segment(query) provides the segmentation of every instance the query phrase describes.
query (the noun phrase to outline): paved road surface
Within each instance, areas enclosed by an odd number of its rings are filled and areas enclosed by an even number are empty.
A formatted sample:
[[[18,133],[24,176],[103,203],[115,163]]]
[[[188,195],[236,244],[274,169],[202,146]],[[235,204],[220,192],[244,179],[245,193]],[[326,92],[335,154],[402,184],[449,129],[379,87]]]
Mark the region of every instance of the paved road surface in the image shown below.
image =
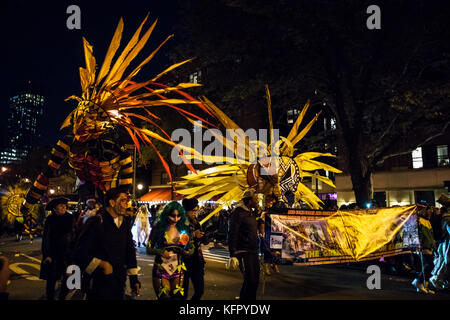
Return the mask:
[[[450,293],[438,293],[434,295],[428,295],[416,293],[410,284],[411,279],[403,277],[382,275],[381,290],[369,290],[366,286],[367,274],[362,270],[350,269],[341,265],[330,265],[326,266],[297,267],[289,266],[280,266],[280,273],[261,278],[258,299],[279,299],[283,300],[304,299],[443,299],[450,299]],[[36,239],[32,245],[27,241],[17,242],[10,238],[1,238],[0,243],[0,254],[9,257],[12,271],[10,284],[8,288],[11,300],[35,300],[44,299],[45,282],[38,278],[41,255],[40,250],[41,243],[40,239]],[[238,296],[242,280],[241,274],[237,271],[226,270],[225,266],[228,256],[225,248],[206,247],[204,250],[207,261],[205,279],[205,300],[233,300]],[[144,248],[138,248],[138,264],[140,268],[140,280],[143,286],[139,300],[156,299],[151,280],[151,273],[154,257],[145,254]]]

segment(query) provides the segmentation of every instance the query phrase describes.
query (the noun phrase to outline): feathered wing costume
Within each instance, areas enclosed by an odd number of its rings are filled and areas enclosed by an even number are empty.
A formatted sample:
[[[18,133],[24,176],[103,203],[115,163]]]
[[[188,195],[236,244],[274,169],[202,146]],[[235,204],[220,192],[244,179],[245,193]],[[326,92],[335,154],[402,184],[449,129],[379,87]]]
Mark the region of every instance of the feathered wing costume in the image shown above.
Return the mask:
[[[137,83],[132,80],[138,73],[154,56],[165,42],[174,35],[168,37],[147,57],[134,69],[124,77],[124,75],[130,64],[143,48],[156,25],[156,20],[141,36],[141,32],[148,17],[148,14],[123,50],[118,53],[124,25],[121,18],[119,22],[101,67],[97,70],[96,60],[93,55],[93,47],[83,38],[85,60],[86,68],[79,68],[82,92],[81,97],[71,96],[67,100],[74,99],[79,103],[64,121],[60,128],[70,132],[58,141],[52,152],[47,170],[39,175],[27,195],[21,211],[27,213],[32,206],[37,203],[46,191],[49,184],[48,178],[58,170],[65,158],[75,171],[80,181],[85,183],[101,194],[114,187],[128,189],[132,183],[133,172],[132,159],[124,147],[125,143],[122,137],[128,135],[133,141],[139,152],[141,143],[150,145],[154,148],[171,179],[169,167],[152,142],[152,138],[176,146],[167,133],[158,126],[157,121],[161,119],[153,110],[155,106],[165,106],[180,114],[190,121],[200,120],[207,123],[207,121],[186,110],[187,105],[193,104],[209,114],[208,110],[197,100],[181,90],[200,85],[193,83],[181,83],[175,86],[167,86],[157,81],[160,77],[190,60],[183,61],[169,67],[148,81]],[[134,125],[133,120],[144,121],[156,127],[162,134]],[[190,170],[195,171],[187,159],[183,157]],[[178,146],[181,156],[183,150],[196,151]]]
[[[192,154],[186,157],[211,162],[221,162],[226,164],[215,166],[183,177],[174,183],[180,188],[177,192],[189,198],[195,197],[199,200],[208,200],[215,196],[221,196],[217,201],[220,205],[205,218],[201,222],[202,224],[228,204],[233,201],[241,199],[245,191],[252,187],[258,193],[273,195],[277,198],[286,201],[285,197],[288,192],[292,192],[295,196],[295,201],[302,201],[312,208],[319,209],[322,202],[311,190],[302,183],[304,177],[313,177],[333,187],[336,187],[329,178],[313,173],[317,170],[326,170],[337,173],[341,173],[341,171],[327,164],[313,159],[320,157],[336,157],[329,153],[308,152],[299,154],[294,156],[295,146],[307,133],[318,118],[321,113],[317,114],[300,132],[300,126],[309,106],[309,101],[304,107],[287,137],[280,137],[275,141],[272,119],[270,92],[266,86],[270,132],[270,141],[268,145],[261,140],[251,141],[240,128],[217,107],[204,97],[201,101],[208,109],[223,125],[227,129],[233,129],[236,134],[237,144],[232,139],[213,133],[220,142],[232,153],[233,157],[202,156]]]

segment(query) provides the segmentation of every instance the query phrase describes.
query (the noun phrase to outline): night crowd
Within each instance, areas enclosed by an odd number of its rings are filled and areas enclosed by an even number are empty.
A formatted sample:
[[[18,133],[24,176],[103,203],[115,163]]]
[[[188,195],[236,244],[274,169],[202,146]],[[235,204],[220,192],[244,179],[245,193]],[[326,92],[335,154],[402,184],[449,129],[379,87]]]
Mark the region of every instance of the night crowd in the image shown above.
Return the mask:
[[[106,194],[102,204],[94,198],[88,199],[82,208],[72,214],[68,210],[68,199],[62,197],[53,199],[44,208],[52,213],[46,217],[42,234],[42,258],[40,278],[46,280],[46,299],[55,300],[56,284],[61,279],[58,300],[66,299],[70,291],[66,281],[71,274],[66,272],[69,265],[78,265],[82,273],[81,288],[77,292],[82,300],[121,300],[126,298],[126,283],[128,278],[132,298],[140,294],[141,284],[138,278],[137,248],[145,247],[147,254],[155,255],[152,274],[153,287],[158,300],[200,300],[204,293],[205,261],[201,247],[212,242],[228,246],[230,258],[226,268],[239,269],[243,276],[243,283],[239,296],[240,300],[255,300],[262,266],[264,275],[271,276],[271,271],[278,273],[279,252],[271,250],[264,239],[264,226],[265,212],[260,212],[256,195],[252,190],[247,191],[240,202],[212,217],[204,224],[199,224],[215,207],[209,203],[201,207],[195,198],[185,199],[180,203],[174,200],[165,205],[152,205],[128,206],[131,202],[128,194],[118,189],[111,189]],[[414,277],[412,284],[419,293],[434,294],[436,290],[448,290],[448,278],[447,265],[450,243],[450,216],[445,201],[441,208],[423,207],[418,214],[418,233],[421,245],[419,252],[380,259],[384,272],[392,274],[402,274]],[[0,299],[7,299],[6,286],[9,275],[8,260],[0,256]],[[335,210],[336,204],[326,199],[324,209]],[[21,241],[22,229],[16,223],[17,241]],[[187,292],[191,281],[194,293]]]

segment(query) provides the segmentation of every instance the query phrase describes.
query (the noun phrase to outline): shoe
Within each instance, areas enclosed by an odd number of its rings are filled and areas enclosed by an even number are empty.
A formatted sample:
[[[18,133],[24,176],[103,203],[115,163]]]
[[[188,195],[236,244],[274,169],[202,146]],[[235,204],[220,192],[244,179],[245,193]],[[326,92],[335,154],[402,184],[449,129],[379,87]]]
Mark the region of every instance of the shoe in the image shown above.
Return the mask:
[[[265,274],[269,276],[271,275],[271,273],[269,269],[269,265],[267,264],[263,265],[265,266]]]
[[[439,288],[440,287],[437,282],[436,278],[434,276],[430,278],[429,281],[431,285],[435,288]]]
[[[415,287],[417,292],[429,293],[428,292],[428,291],[424,286],[422,282],[421,284],[417,278],[413,280],[411,284],[412,285]]]
[[[402,264],[402,265],[405,270],[407,271],[411,271],[412,269],[410,266],[405,263]]]
[[[430,283],[427,281],[426,281],[424,286],[427,291],[427,293],[431,294],[435,294],[435,291],[431,289],[429,285]]]

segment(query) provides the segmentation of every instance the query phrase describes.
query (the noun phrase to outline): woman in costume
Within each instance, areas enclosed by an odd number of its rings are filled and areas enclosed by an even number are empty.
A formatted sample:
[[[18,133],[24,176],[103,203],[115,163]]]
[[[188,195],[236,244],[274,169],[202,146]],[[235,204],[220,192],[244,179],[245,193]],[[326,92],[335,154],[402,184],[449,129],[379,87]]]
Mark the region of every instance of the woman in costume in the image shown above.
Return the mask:
[[[156,255],[153,271],[153,285],[156,294],[159,300],[180,299],[185,299],[184,288],[184,276],[186,271],[186,267],[184,263],[184,257],[193,254],[194,248],[189,232],[188,220],[184,208],[177,201],[173,201],[165,206],[154,226],[151,232],[147,247],[147,253]]]
[[[144,247],[149,237],[149,213],[146,205],[141,205],[138,211],[135,223],[136,227],[136,238],[139,248],[143,243]]]

